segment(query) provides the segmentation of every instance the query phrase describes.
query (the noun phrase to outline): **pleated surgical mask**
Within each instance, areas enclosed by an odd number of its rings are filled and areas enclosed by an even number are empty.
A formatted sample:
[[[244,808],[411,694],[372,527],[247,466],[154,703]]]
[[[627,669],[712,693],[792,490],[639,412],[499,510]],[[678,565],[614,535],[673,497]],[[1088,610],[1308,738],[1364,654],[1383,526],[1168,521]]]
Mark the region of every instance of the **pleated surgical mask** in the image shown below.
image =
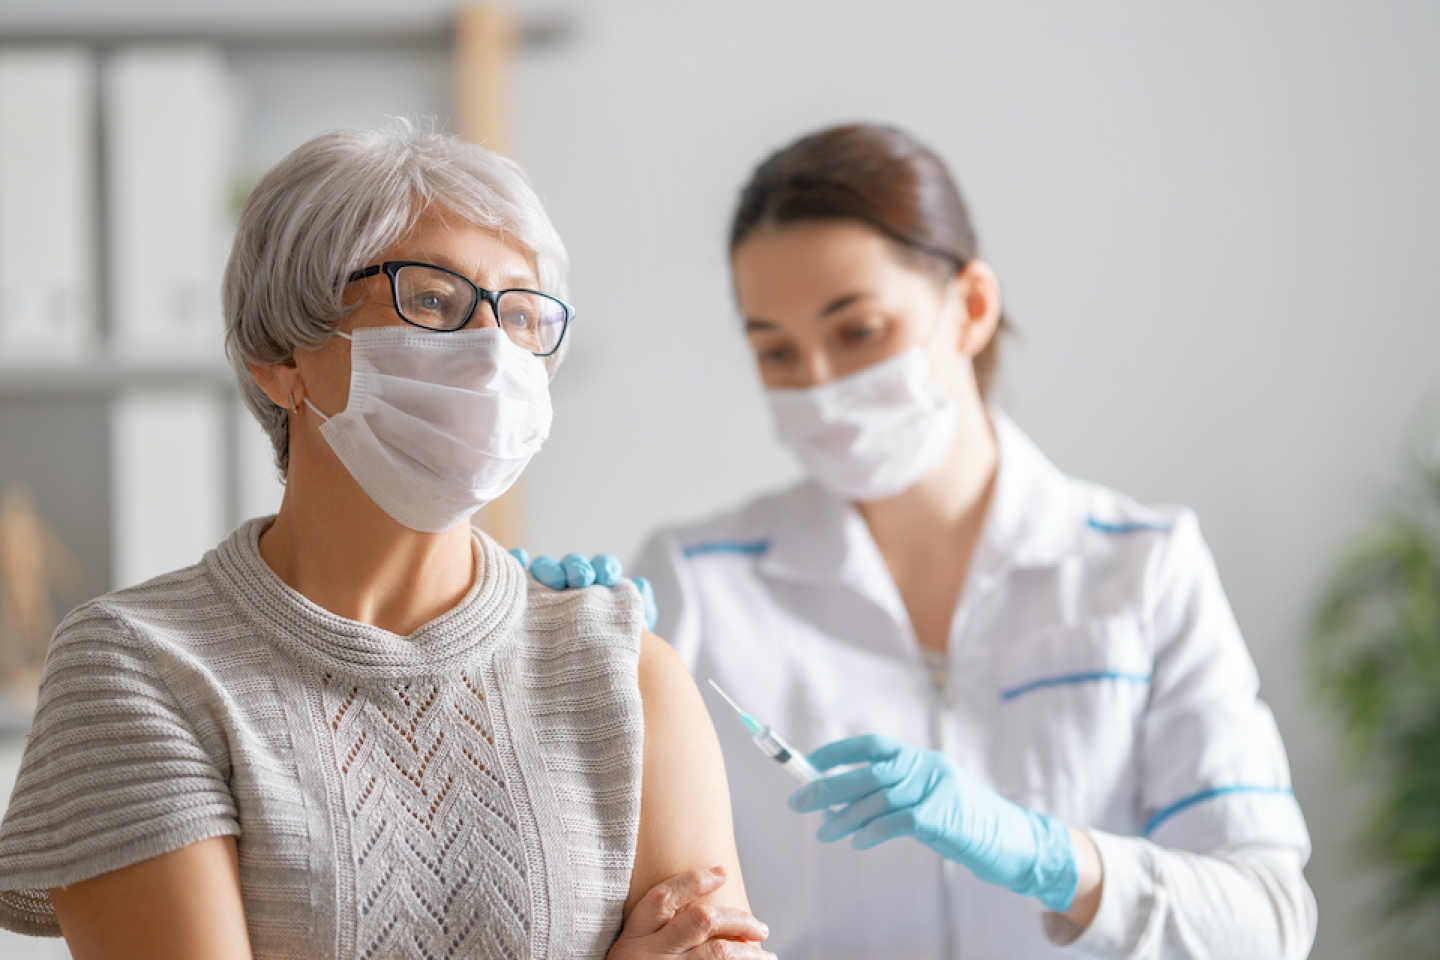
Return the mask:
[[[542,360],[515,344],[498,327],[442,333],[397,326],[359,329],[354,334],[338,333],[352,342],[350,388],[346,409],[329,418],[306,398],[305,404],[325,421],[319,431],[362,489],[393,519],[411,529],[434,534],[452,528],[504,493],[515,481],[548,436],[552,418],[548,375]]]
[[[956,400],[941,397],[933,384],[927,351],[923,345],[915,345],[888,359],[810,389],[767,389],[779,437],[798,457],[811,477],[836,495],[854,503],[887,499],[908,489],[942,461],[956,438],[960,406]]]

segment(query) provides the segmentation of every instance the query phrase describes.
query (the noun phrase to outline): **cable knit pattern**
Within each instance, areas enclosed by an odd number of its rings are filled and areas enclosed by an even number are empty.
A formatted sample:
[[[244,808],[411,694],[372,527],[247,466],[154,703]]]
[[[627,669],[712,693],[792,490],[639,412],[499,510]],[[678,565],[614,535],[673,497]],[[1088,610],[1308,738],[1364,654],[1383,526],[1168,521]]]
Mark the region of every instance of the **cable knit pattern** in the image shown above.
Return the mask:
[[[372,690],[322,679],[331,736],[328,742],[339,764],[352,837],[359,911],[355,945],[361,958],[382,955],[400,945],[419,957],[481,956],[516,957],[526,953],[530,925],[526,862],[514,807],[501,776],[487,709],[477,681],[463,675],[461,684],[404,684]]]
[[[638,830],[644,723],[636,677],[641,611],[633,586],[553,593],[535,583],[492,540],[476,535],[477,583],[456,608],[406,638],[332,615],[287,588],[260,559],[256,542],[267,521],[251,521],[194,567],[87,604],[65,620],[52,644],[30,741],[0,835],[0,925],[31,934],[59,935],[46,891],[214,836],[237,835],[246,912],[256,958],[602,957],[620,928]]]

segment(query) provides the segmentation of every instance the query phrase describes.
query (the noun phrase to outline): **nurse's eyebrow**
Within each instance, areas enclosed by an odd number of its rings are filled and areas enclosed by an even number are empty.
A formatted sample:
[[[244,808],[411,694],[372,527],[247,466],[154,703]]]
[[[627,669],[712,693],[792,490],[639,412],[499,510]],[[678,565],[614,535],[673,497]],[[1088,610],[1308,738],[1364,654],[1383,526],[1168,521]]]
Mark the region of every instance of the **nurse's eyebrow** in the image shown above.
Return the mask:
[[[833,300],[820,311],[816,318],[822,320],[866,298],[873,298],[875,294],[867,292],[855,292],[842,295]],[[778,324],[772,321],[754,318],[746,318],[745,327],[747,332],[771,331],[779,328]]]
[[[820,311],[816,319],[823,319],[852,305],[860,300],[875,296],[871,293],[857,292],[843,295],[832,301]]]

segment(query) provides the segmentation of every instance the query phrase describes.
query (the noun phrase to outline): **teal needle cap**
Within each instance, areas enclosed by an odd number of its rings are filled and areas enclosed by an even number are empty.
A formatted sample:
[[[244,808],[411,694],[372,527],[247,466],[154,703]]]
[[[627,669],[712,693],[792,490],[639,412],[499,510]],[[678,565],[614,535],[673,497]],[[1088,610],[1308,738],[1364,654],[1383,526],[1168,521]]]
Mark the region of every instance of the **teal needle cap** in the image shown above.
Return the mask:
[[[759,734],[766,728],[752,717],[745,711],[710,678],[709,683],[736,712],[749,731],[753,734]]]

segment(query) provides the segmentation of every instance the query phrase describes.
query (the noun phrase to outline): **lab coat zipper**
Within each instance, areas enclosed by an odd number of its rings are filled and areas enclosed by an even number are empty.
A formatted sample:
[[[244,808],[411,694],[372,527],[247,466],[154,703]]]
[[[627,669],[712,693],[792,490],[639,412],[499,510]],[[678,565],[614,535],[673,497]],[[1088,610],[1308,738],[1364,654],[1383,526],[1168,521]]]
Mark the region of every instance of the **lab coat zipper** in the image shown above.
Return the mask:
[[[955,874],[956,864],[942,856],[939,861],[942,902],[942,949],[945,960],[960,960],[958,938],[959,930],[958,903],[957,899],[958,883]],[[948,690],[934,688],[930,711],[932,748],[943,753],[946,749],[944,731],[947,709]]]
[[[930,706],[931,747],[953,758],[946,734],[954,709],[949,663],[974,609],[1008,574],[1011,564],[1005,563],[989,575],[975,582],[973,590],[962,588],[961,600],[951,628],[945,653],[946,665],[942,676],[932,678]],[[960,879],[957,874],[961,867],[943,856],[940,861],[943,904],[944,954],[947,960],[961,960],[959,937],[961,919],[959,897]]]

